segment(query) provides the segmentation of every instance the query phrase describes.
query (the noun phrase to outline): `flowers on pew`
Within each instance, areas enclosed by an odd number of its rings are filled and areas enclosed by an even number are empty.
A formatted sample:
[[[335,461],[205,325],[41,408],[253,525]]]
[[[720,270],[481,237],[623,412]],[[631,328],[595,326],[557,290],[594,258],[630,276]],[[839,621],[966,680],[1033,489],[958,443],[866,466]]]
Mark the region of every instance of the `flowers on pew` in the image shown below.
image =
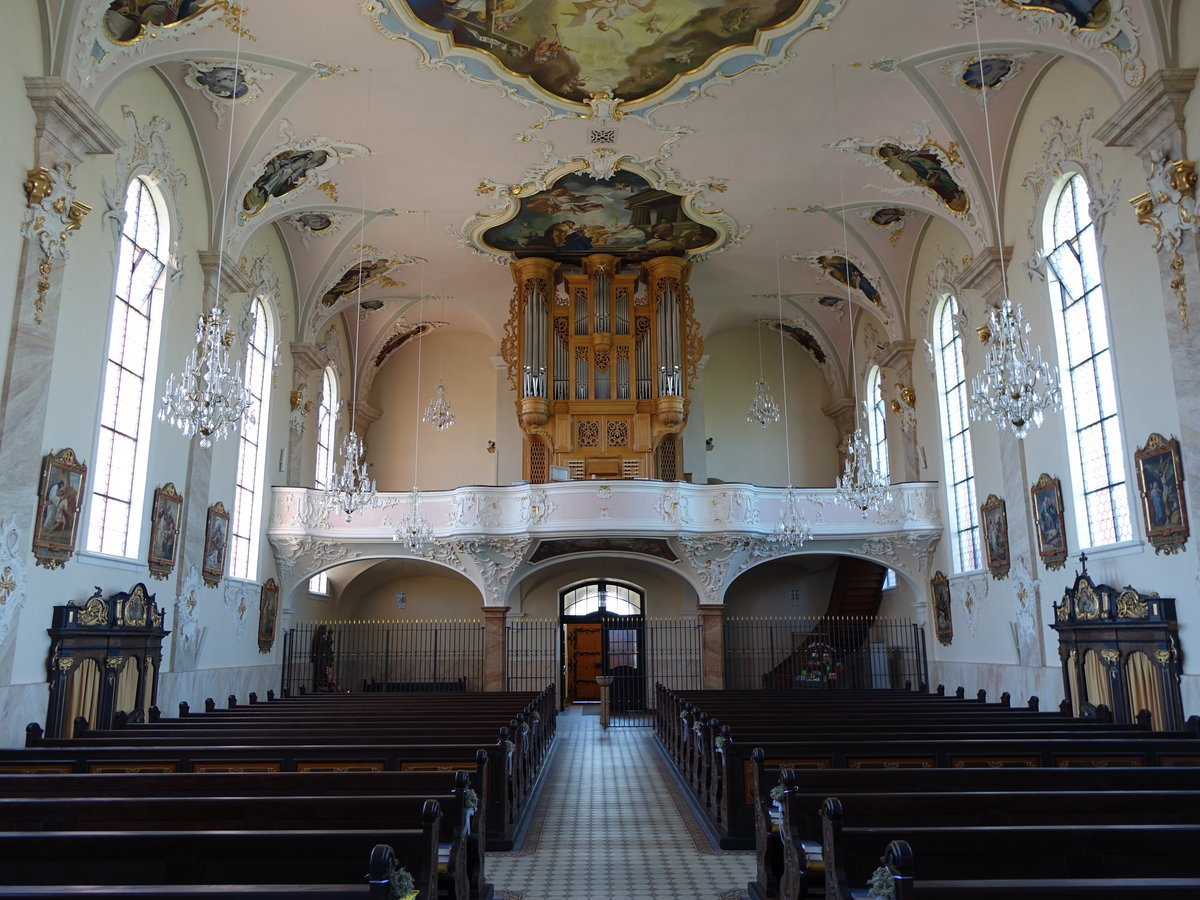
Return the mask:
[[[515,743],[510,740],[505,740],[503,745],[506,753],[510,755],[515,751],[516,747]]]
[[[470,787],[466,787],[462,792],[463,802],[466,809],[471,810],[477,809],[479,804],[478,795],[476,791]]]
[[[782,784],[778,784],[771,788],[769,794],[772,801],[777,804],[781,803],[782,799],[786,792],[786,788]]]
[[[887,867],[879,867],[872,874],[867,883],[869,897],[874,898],[881,898],[881,900],[895,900],[895,882],[892,874]]]
[[[389,889],[391,900],[411,900],[416,897],[419,892],[415,889],[415,883],[413,877],[404,867],[395,866],[389,876]]]

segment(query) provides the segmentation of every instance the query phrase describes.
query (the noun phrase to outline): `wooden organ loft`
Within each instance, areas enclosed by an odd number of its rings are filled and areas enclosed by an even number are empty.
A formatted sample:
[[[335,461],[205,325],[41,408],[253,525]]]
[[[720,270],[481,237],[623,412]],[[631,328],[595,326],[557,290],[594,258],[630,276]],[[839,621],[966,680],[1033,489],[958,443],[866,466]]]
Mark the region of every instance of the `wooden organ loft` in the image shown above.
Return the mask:
[[[606,254],[592,254],[571,265],[540,257],[523,258],[511,264],[515,287],[502,349],[512,385],[517,391],[516,414],[525,436],[523,477],[533,483],[550,481],[552,466],[566,468],[571,479],[682,478],[682,456],[679,437],[688,420],[688,390],[693,386],[702,345],[687,284],[691,263],[680,256],[662,256],[634,262]]]

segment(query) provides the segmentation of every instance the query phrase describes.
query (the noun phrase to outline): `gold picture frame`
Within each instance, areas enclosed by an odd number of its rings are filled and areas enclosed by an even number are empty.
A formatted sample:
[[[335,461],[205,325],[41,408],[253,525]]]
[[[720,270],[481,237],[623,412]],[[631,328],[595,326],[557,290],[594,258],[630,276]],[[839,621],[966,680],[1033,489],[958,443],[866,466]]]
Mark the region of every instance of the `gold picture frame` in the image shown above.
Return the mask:
[[[1064,510],[1060,479],[1043,472],[1030,490],[1034,520],[1038,542],[1038,553],[1046,570],[1056,570],[1064,567],[1068,552],[1065,529]]]
[[[71,447],[56,453],[48,453],[44,458],[38,489],[38,500],[33,531],[32,550],[39,566],[49,569],[60,569],[74,552],[87,470],[87,465],[79,461]]]
[[[980,509],[983,532],[986,567],[993,578],[999,580],[1006,577],[1011,567],[1011,562],[1005,500],[991,493]]]
[[[1134,459],[1147,539],[1155,548],[1156,553],[1174,554],[1183,550],[1190,533],[1190,526],[1183,487],[1184,476],[1178,440],[1174,437],[1167,439],[1157,433],[1151,433],[1144,447],[1137,448]]]
[[[930,581],[933,598],[933,603],[935,634],[942,645],[949,646],[953,639],[953,628],[951,606],[951,596],[949,579],[942,571],[937,570]]]
[[[208,508],[204,546],[202,553],[202,579],[208,587],[217,587],[224,575],[228,544],[230,517],[222,502],[219,501]]]
[[[155,489],[151,512],[150,537],[147,558],[148,566],[152,578],[161,580],[167,578],[173,570],[177,560],[179,543],[178,539],[182,517],[183,497],[177,491],[173,482],[169,482]]]

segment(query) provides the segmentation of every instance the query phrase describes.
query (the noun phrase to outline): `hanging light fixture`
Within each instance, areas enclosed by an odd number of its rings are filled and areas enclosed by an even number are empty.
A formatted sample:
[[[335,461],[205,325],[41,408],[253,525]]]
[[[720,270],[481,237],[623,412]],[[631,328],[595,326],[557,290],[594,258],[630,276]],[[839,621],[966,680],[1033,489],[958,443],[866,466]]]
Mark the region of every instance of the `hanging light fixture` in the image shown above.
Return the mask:
[[[1001,432],[1008,428],[1018,440],[1023,440],[1030,426],[1041,426],[1045,413],[1061,410],[1062,400],[1057,366],[1044,362],[1040,346],[1032,349],[1027,337],[1030,327],[1020,307],[1014,306],[1009,298],[1005,262],[1001,253],[1000,266],[1003,300],[989,311],[990,337],[984,367],[972,380],[970,415],[973,420],[993,422]],[[1001,244],[1001,228],[998,191],[988,109],[988,82],[983,78],[981,86],[997,245]],[[977,58],[982,66],[982,52],[977,9],[973,0],[977,49]]]
[[[777,311],[779,327],[779,341],[783,405],[782,412],[785,440],[785,454],[788,484],[782,496],[780,518],[772,533],[772,539],[789,551],[795,551],[812,537],[812,531],[807,519],[802,516],[799,507],[799,496],[792,482],[790,446],[790,430],[788,416],[786,365],[782,308],[781,273],[781,257],[779,243],[778,210],[776,210],[775,247],[777,292]]]
[[[338,509],[349,523],[355,513],[375,505],[377,498],[377,484],[370,476],[365,458],[365,446],[355,427],[355,414],[357,402],[357,380],[359,361],[361,310],[358,303],[362,295],[365,245],[364,241],[366,218],[366,170],[364,166],[363,177],[358,270],[358,284],[354,294],[355,329],[352,359],[351,401],[349,409],[350,427],[339,448],[341,461],[325,491],[324,501],[327,508]],[[367,112],[366,134],[369,139],[372,70],[368,69]]]
[[[439,345],[439,377],[435,390],[435,394],[426,408],[422,417],[422,421],[431,424],[437,431],[442,432],[454,425],[456,420],[454,411],[447,398],[444,383],[441,377],[442,364],[444,357],[444,347]],[[444,325],[445,297],[442,293],[442,317]]]
[[[416,484],[418,472],[420,429],[419,425],[414,430],[413,486],[410,492],[408,505],[392,537],[393,541],[402,544],[408,552],[415,554],[434,539],[431,525],[422,512],[420,491]],[[418,330],[424,328],[423,310],[425,293],[425,270],[428,263],[427,250],[422,254]],[[416,409],[420,411],[421,375],[424,333],[417,343],[418,356],[416,370]],[[422,216],[422,246],[426,247],[425,212]],[[449,425],[453,424],[453,412]],[[428,420],[422,416],[422,421]]]
[[[252,424],[256,416],[250,408],[253,399],[242,379],[240,362],[230,372],[229,351],[234,339],[229,316],[221,304],[221,295],[229,185],[230,181],[236,97],[236,91],[230,94],[230,131],[227,146],[226,172],[221,197],[215,300],[212,309],[199,317],[196,335],[196,345],[185,361],[183,371],[177,382],[174,373],[168,376],[157,418],[178,427],[187,438],[200,434],[200,447],[208,449],[214,441],[236,430],[243,419]],[[240,72],[241,35],[239,31],[235,56],[235,70]]]
[[[757,327],[759,357],[760,367],[759,376],[755,384],[753,399],[747,414],[747,421],[765,428],[771,424],[778,421],[780,417],[780,411],[778,406],[772,398],[763,374],[763,362],[761,336],[762,323],[758,322]]]
[[[838,501],[859,509],[863,518],[867,518],[871,510],[877,510],[892,500],[889,483],[873,463],[869,441],[861,424],[866,415],[865,402],[860,409],[857,395],[858,379],[855,356],[854,308],[848,269],[850,265],[844,184],[844,177],[839,168],[839,188],[841,196],[841,214],[843,225],[843,258],[847,267],[846,298],[849,317],[849,375],[854,403],[856,425],[853,431],[846,435],[843,471],[836,481],[836,496]],[[833,85],[835,108],[837,108],[836,65],[833,69]]]

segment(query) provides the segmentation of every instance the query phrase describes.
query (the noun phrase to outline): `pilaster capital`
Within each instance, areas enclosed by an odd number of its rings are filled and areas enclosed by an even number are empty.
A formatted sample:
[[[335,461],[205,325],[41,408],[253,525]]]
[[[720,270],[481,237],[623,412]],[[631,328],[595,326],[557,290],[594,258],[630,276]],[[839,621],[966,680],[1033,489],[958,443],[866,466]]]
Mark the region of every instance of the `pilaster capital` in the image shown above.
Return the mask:
[[[1185,107],[1195,83],[1198,69],[1194,68],[1180,69],[1165,69],[1154,72],[1131,98],[1096,130],[1096,137],[1110,147],[1130,147],[1145,162],[1156,156],[1186,158]]]
[[[507,606],[490,606],[486,605],[481,607],[485,621],[499,619],[503,621],[512,607]]]
[[[56,76],[26,76],[25,80],[26,95],[35,113],[35,165],[49,169],[62,163],[74,166],[80,163],[85,155],[108,154],[123,146],[124,142],[63,78]]]
[[[911,368],[913,356],[916,348],[916,341],[912,340],[894,341],[886,345],[881,352],[879,363],[881,367],[903,371]]]
[[[957,287],[961,290],[979,290],[988,306],[998,306],[1003,299],[1004,278],[1003,270],[1012,260],[1012,246],[1000,247],[992,246],[986,248],[962,270],[956,280]]]
[[[352,400],[348,403],[354,430],[361,435],[365,435],[367,429],[382,416],[382,410],[365,400]]]
[[[233,294],[250,292],[253,285],[247,274],[227,255],[215,250],[199,250],[197,255],[204,276],[205,302],[206,308],[216,302],[223,302]],[[220,288],[220,297],[216,294]]]
[[[822,407],[822,413],[833,420],[839,432],[848,432],[854,430],[856,410],[856,403],[853,397],[845,397],[829,403]]]
[[[305,376],[324,368],[327,363],[326,358],[321,354],[316,345],[310,342],[292,342],[289,346],[295,368],[301,374]]]

